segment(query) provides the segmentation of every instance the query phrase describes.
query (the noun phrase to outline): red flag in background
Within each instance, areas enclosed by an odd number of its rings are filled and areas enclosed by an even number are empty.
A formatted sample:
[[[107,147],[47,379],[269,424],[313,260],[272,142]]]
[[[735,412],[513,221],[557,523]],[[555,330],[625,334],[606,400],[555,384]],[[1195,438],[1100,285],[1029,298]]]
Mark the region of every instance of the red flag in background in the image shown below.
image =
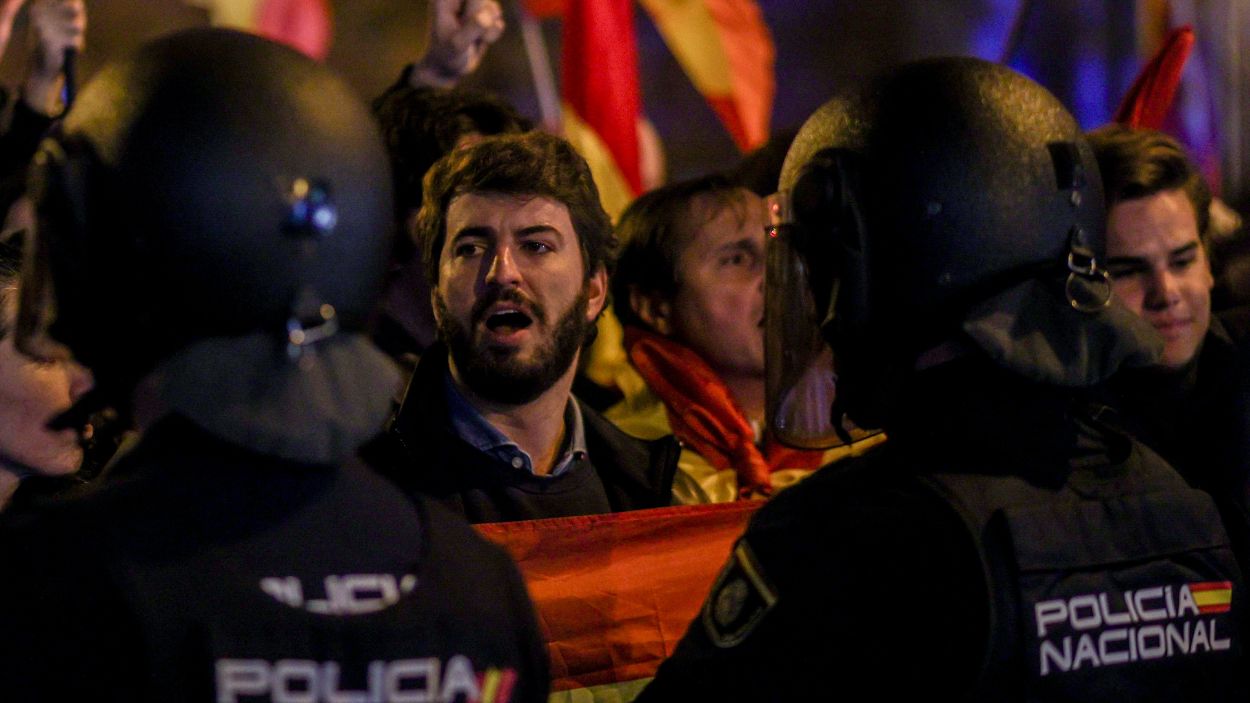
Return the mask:
[[[744,151],[760,146],[768,140],[775,87],[775,47],[756,0],[640,0],[675,57],[695,86],[710,104],[739,148]],[[585,4],[585,0],[522,0],[526,10],[536,18],[562,17],[571,4]],[[566,51],[565,60],[571,58]]]
[[[257,9],[255,31],[260,35],[286,44],[317,60],[324,60],[329,51],[333,32],[330,10],[325,0],[263,0]]]
[[[1181,80],[1184,67],[1194,45],[1194,33],[1191,26],[1185,25],[1174,30],[1169,34],[1158,51],[1137,77],[1116,112],[1114,121],[1129,127],[1142,127],[1159,130],[1163,128]]]
[[[506,548],[519,565],[534,600],[551,661],[553,700],[630,700],[672,652],[694,618],[751,514],[762,504],[759,500],[653,509],[612,514],[507,523],[476,525],[481,534]]]
[[[641,0],[667,44],[696,87],[713,108],[741,151],[746,152],[763,144],[768,139],[775,86],[774,45],[755,0]]]
[[[641,107],[632,0],[569,0],[564,14],[562,64],[563,127],[566,137],[582,154],[590,165],[605,208],[614,218],[642,189],[639,152],[638,123]]]
[[[184,0],[190,5],[202,7],[208,10],[210,22],[215,26],[230,27],[254,33],[292,47],[317,60],[323,60],[329,52],[333,31],[330,8],[326,0]]]
[[[527,12],[537,18],[543,19],[552,18],[558,18],[563,14],[568,3],[568,0],[522,0],[522,4]]]
[[[1203,63],[1202,52],[1192,53],[1198,38],[1191,25],[1187,24],[1168,30],[1174,23],[1177,8],[1170,2],[1153,3],[1142,23],[1143,42],[1147,47],[1157,42],[1158,48],[1138,76],[1116,112],[1115,121],[1129,126],[1153,128],[1169,133],[1183,144],[1214,193],[1218,196],[1222,189],[1221,125],[1213,102],[1211,73]]]

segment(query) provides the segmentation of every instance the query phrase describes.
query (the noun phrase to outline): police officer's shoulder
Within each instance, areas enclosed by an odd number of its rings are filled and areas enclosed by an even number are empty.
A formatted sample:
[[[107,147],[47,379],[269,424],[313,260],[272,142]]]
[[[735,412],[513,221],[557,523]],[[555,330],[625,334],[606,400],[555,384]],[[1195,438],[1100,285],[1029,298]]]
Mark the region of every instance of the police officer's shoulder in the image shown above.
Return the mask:
[[[437,565],[439,572],[454,575],[455,583],[506,583],[511,590],[525,593],[519,570],[511,557],[504,549],[481,536],[462,515],[435,497],[415,493],[409,497],[417,509],[425,535],[425,553],[421,556],[425,562]]]
[[[497,568],[502,566],[513,570],[515,566],[505,550],[482,537],[461,514],[434,497],[418,493],[409,496],[420,515],[423,526],[430,540],[444,546],[456,545],[443,555],[448,559],[463,560],[473,563],[465,565],[474,568]],[[466,549],[477,553],[466,554]]]
[[[801,523],[814,522],[824,525],[839,521],[846,510],[864,506],[866,501],[887,500],[886,494],[900,483],[902,476],[895,467],[889,443],[860,455],[823,467],[795,485],[779,492],[757,511],[751,520],[750,529],[761,532],[796,527]]]
[[[133,622],[127,622],[127,602],[107,578],[111,566],[106,555],[92,548],[93,533],[39,509],[0,521],[0,596],[0,658],[0,679],[3,683],[3,700],[134,700],[139,696],[128,686],[138,679],[138,657],[127,654],[142,650],[141,640]],[[64,673],[72,661],[73,675]]]
[[[802,657],[815,651],[836,652],[838,660],[820,671],[868,677],[902,661],[912,661],[914,670],[959,682],[971,676],[985,632],[976,625],[987,621],[983,572],[975,543],[958,514],[916,478],[913,467],[882,448],[858,459],[823,469],[771,499],[757,513],[720,572],[693,628],[694,640],[685,651],[701,658],[732,656],[747,660],[763,656],[786,673],[768,677],[772,685],[810,691],[817,673]],[[941,639],[960,642],[957,651],[939,651]],[[905,627],[914,630],[904,643],[891,635]],[[884,688],[893,691],[911,684],[893,680]],[[887,609],[864,608],[865,603],[891,603]],[[793,662],[777,663],[790,656],[799,657]],[[946,628],[959,625],[958,635]]]
[[[420,517],[425,533],[422,576],[428,586],[441,586],[444,592],[454,594],[447,604],[446,617],[467,622],[479,622],[499,636],[515,638],[527,672],[523,679],[525,690],[517,693],[515,700],[546,700],[549,675],[548,664],[537,621],[526,587],[516,564],[503,548],[483,538],[461,515],[434,498],[415,493],[411,498]],[[480,597],[481,591],[464,591],[463,584],[491,584],[490,597]]]
[[[961,561],[976,550],[957,512],[916,478],[915,470],[886,444],[855,459],[820,469],[802,482],[777,494],[753,516],[744,537],[764,568],[784,582],[793,568],[798,579],[803,568],[810,568],[812,557],[845,565],[856,564],[866,566],[881,560],[893,560],[910,555],[925,560],[934,549]]]
[[[100,523],[107,519],[108,506],[121,501],[131,501],[133,508],[142,508],[146,500],[141,496],[136,496],[136,488],[142,493],[142,486],[136,486],[129,471],[125,469],[106,480],[76,483],[60,491],[36,497],[0,515],[0,534],[13,535],[13,539],[47,543],[63,538],[67,546],[77,550],[86,547],[86,541],[102,538],[103,533],[97,530],[85,529],[84,526]],[[125,457],[117,464],[123,467],[130,462]]]

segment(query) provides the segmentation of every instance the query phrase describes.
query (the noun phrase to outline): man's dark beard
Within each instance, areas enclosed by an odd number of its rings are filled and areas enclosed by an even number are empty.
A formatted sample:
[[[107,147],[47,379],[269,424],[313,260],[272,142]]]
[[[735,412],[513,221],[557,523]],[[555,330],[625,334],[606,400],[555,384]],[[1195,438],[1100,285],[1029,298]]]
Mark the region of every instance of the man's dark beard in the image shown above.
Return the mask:
[[[544,310],[535,303],[524,298],[513,289],[495,290],[485,296],[474,305],[467,328],[451,315],[441,295],[435,291],[434,302],[438,312],[438,329],[462,380],[474,394],[488,401],[519,406],[532,401],[548,389],[567,371],[593,323],[586,320],[589,293],[583,289],[565,314],[556,322],[551,340],[536,349],[532,361],[522,362],[515,357],[518,351],[515,347],[495,347],[486,342],[475,343],[473,332],[489,307],[497,302],[526,302],[536,325],[545,325],[547,318]]]

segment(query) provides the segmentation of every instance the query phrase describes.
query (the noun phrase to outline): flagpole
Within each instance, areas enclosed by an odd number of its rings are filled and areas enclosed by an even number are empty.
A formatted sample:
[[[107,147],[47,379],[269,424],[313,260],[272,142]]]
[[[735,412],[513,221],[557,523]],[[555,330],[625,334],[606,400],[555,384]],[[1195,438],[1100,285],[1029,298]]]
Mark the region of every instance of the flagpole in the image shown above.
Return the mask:
[[[556,84],[540,22],[526,9],[522,0],[518,0],[515,4],[519,12],[521,32],[537,96],[542,123],[549,131],[558,131],[560,124],[560,106]]]
[[[1032,7],[1032,0],[1021,0],[1017,10],[1000,56],[999,63],[1007,65],[1024,40],[1026,23]]]

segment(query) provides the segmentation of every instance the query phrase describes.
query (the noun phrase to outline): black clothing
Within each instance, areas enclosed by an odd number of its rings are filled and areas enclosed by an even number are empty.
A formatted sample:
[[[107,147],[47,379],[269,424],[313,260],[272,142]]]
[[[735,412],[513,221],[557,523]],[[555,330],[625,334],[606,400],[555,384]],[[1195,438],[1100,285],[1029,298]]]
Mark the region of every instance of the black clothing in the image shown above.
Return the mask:
[[[1229,334],[1240,326],[1235,318],[1227,328],[1220,316],[1213,316],[1209,330],[1197,355],[1182,369],[1132,369],[1121,372],[1108,383],[1108,401],[1118,413],[1110,419],[1163,456],[1191,485],[1211,493],[1219,503],[1244,514],[1250,502],[1250,344]]]
[[[647,442],[628,436],[578,400],[584,423],[587,455],[559,476],[538,477],[495,459],[462,440],[451,427],[444,389],[447,361],[447,352],[440,344],[423,355],[386,433],[361,451],[364,459],[410,494],[432,496],[461,513],[472,523],[507,521],[606,513],[671,505],[671,491],[681,447],[671,437]]]
[[[531,606],[517,571],[502,551],[483,542],[461,519],[423,500],[414,503],[357,463],[329,466],[280,461],[223,442],[173,415],[154,425],[133,451],[119,460],[109,479],[77,497],[11,518],[0,533],[0,679],[4,700],[182,701],[259,700],[320,685],[331,691],[452,689],[466,691],[493,681],[496,689],[511,687],[515,700],[546,701],[548,671]]]
[[[1208,497],[1189,488],[1151,452],[1125,436],[1087,419],[1081,407],[1056,389],[1040,388],[975,361],[961,360],[919,375],[887,428],[891,440],[859,459],[825,468],[771,500],[756,515],[682,642],[637,701],[855,699],[867,689],[875,700],[948,700],[975,696],[987,700],[1141,700],[1142,690],[1128,685],[1113,695],[1104,688],[1130,679],[1153,686],[1151,700],[1233,700],[1226,679],[1242,675],[1240,605],[1219,617],[1216,648],[1204,624],[1205,649],[1191,657],[1121,663],[1090,664],[1079,644],[1080,635],[1047,620],[1052,648],[1046,667],[1062,670],[1065,645],[1073,673],[1051,670],[1042,677],[1034,608],[1109,593],[1113,604],[1124,589],[1234,582],[1229,593],[1241,592],[1243,583]],[[1141,517],[1167,515],[1166,529]]]

